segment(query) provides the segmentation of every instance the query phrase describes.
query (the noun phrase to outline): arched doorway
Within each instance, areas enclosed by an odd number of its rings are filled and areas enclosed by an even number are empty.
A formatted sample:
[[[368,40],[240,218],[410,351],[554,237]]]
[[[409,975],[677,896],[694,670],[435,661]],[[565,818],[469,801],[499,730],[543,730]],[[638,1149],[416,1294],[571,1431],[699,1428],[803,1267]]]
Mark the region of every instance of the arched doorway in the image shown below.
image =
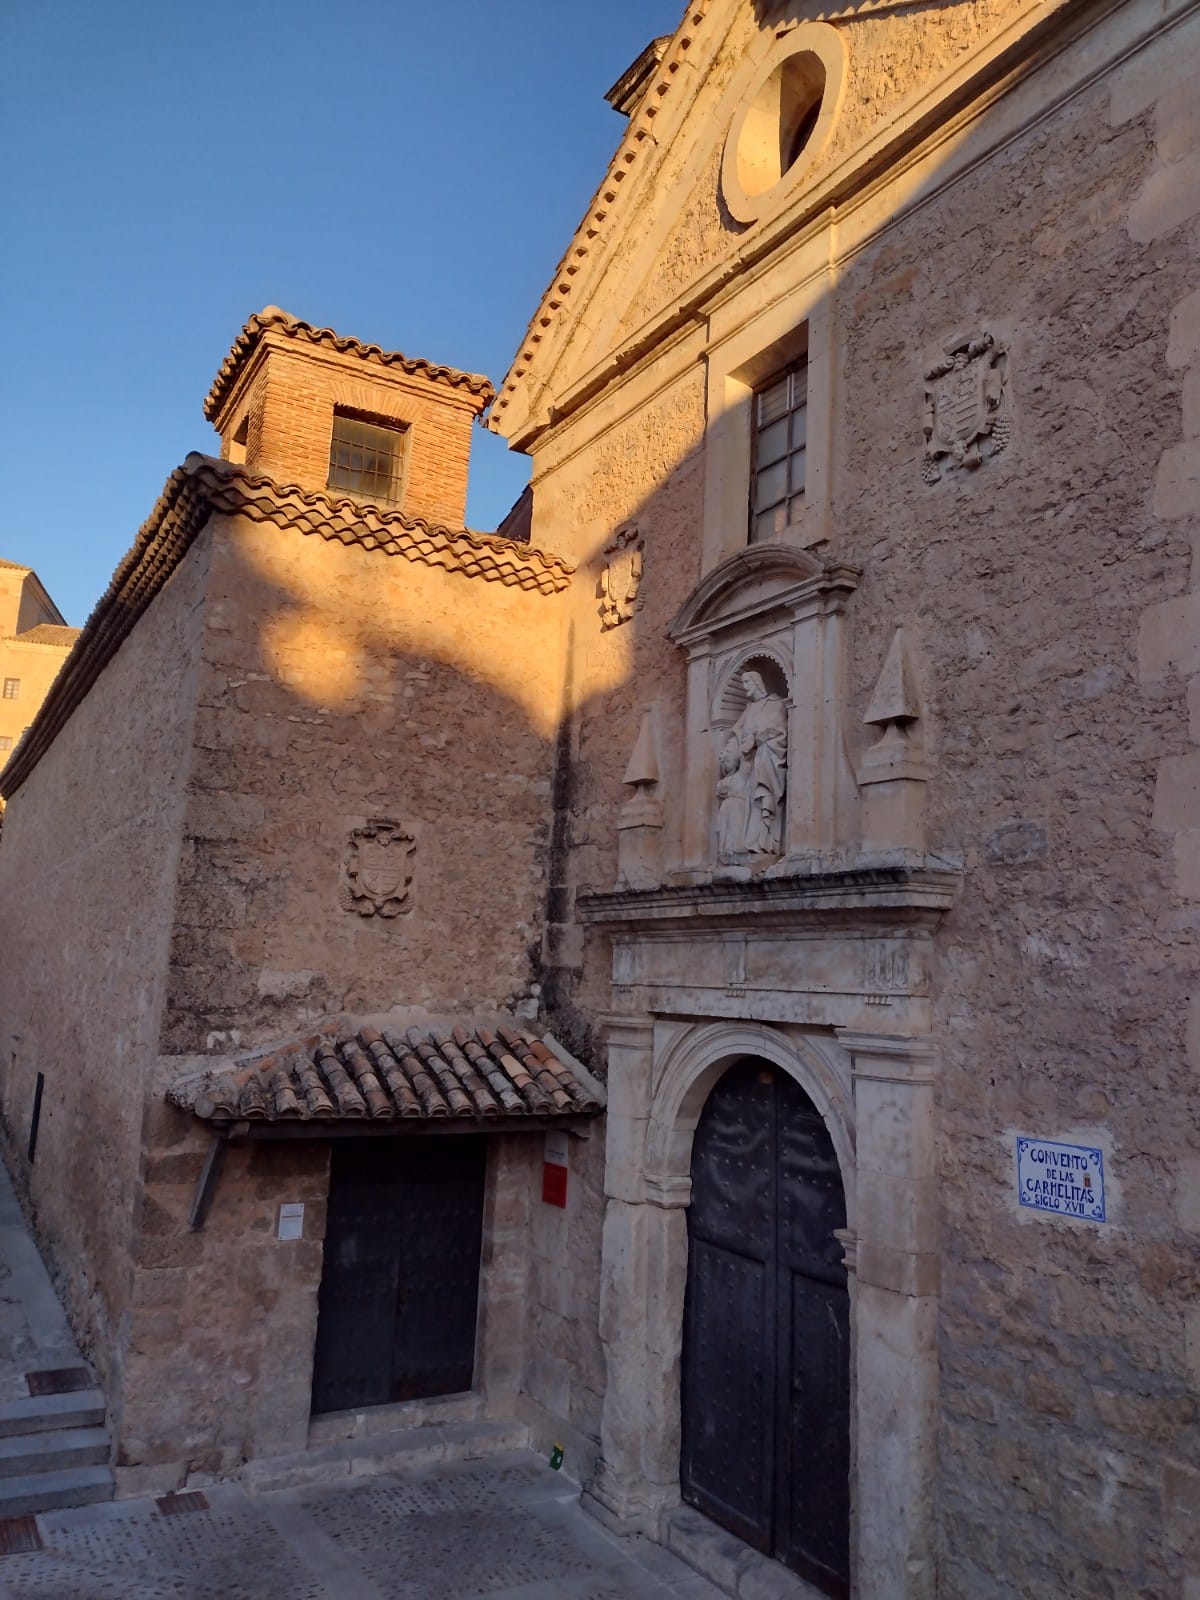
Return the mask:
[[[832,1597],[849,1593],[849,1300],[841,1247],[833,1233],[846,1225],[845,1195],[832,1140],[812,1101],[788,1074],[763,1060],[735,1064],[717,1082],[697,1123],[692,1156],[692,1201],[688,1213],[689,1260],[684,1318],[681,1483],[683,1498],[753,1546],[776,1557]]]

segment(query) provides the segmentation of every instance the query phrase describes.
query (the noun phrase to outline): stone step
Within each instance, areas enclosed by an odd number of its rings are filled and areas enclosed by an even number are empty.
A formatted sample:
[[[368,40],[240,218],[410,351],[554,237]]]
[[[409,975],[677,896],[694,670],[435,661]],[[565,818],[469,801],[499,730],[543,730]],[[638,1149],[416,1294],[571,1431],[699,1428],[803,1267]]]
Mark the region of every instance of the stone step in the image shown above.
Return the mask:
[[[109,1439],[104,1427],[95,1426],[86,1428],[60,1429],[41,1434],[13,1435],[0,1439],[0,1484],[6,1479],[37,1473],[51,1472],[78,1466],[107,1465],[109,1457]]]
[[[53,1471],[32,1473],[17,1477],[0,1479],[0,1519],[26,1514],[78,1507],[113,1499],[114,1477],[107,1466],[88,1465]]]
[[[348,1477],[368,1477],[408,1468],[422,1468],[448,1462],[459,1462],[529,1446],[529,1426],[518,1419],[478,1420],[429,1425],[318,1445],[297,1454],[251,1461],[243,1470],[242,1481],[251,1492],[330,1483]]]
[[[0,1438],[49,1432],[62,1429],[75,1429],[103,1426],[107,1409],[101,1390],[92,1389],[11,1401],[0,1404]]]
[[[321,1413],[310,1418],[308,1433],[308,1449],[346,1439],[396,1433],[448,1423],[475,1422],[484,1419],[484,1404],[482,1396],[472,1391],[463,1394],[365,1407],[359,1410]]]

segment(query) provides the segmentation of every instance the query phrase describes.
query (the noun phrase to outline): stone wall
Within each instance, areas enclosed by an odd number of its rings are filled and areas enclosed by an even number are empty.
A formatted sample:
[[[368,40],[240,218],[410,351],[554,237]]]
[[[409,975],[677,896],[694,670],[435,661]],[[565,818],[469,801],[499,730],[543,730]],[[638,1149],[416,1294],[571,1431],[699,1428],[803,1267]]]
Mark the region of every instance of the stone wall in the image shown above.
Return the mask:
[[[329,1143],[241,1144],[230,1147],[202,1230],[189,1227],[189,1212],[208,1146],[207,1130],[160,1099],[180,1064],[170,1059],[160,1063],[151,1081],[145,1126],[144,1198],[135,1245],[119,1413],[115,1411],[117,1493],[159,1492],[237,1474],[246,1459],[304,1448],[307,1435],[329,1168]],[[304,1203],[304,1238],[280,1242],[275,1235],[281,1202]]]
[[[1129,217],[1156,160],[1147,120],[1109,121],[1109,85],[1096,85],[860,256],[838,288],[840,341],[845,357],[836,514],[840,551],[865,568],[855,616],[854,703],[863,707],[896,623],[921,645],[934,743],[930,838],[965,858],[965,888],[944,929],[934,1017],[941,1055],[943,1593],[978,1600],[1059,1590],[1175,1596],[1178,1568],[1164,1524],[1172,1461],[1192,1455],[1196,1398],[1184,1358],[1184,1310],[1196,1289],[1194,1245],[1181,1230],[1173,1197],[1196,1150],[1180,1110],[1192,1093],[1182,1046],[1188,959],[1172,904],[1174,870],[1152,814],[1156,760],[1187,739],[1183,682],[1137,677],[1139,617],[1186,586],[1189,550],[1155,511],[1152,488],[1165,441],[1178,437],[1179,377],[1166,362],[1170,317],[1196,276],[1192,242],[1182,230],[1139,239]],[[964,327],[980,325],[1009,341],[1015,414],[1011,448],[972,475],[927,486],[920,483],[915,358]],[[1070,1138],[1111,1151],[1112,1222],[1092,1229],[1015,1211],[1011,1143],[1016,1133]],[[1164,50],[1179,61],[1196,51],[1196,34]],[[1021,1529],[1021,1574],[1012,1569],[1012,1529]]]
[[[177,1055],[266,1040],[327,1012],[379,1012],[399,1006],[446,1011],[508,1007],[530,998],[544,892],[552,757],[557,713],[559,601],[267,525],[221,520],[215,525],[194,763],[190,786],[162,1049]],[[411,885],[400,915],[362,915],[342,903],[350,834],[378,817],[394,819],[412,834]]]
[[[598,1127],[588,1139],[570,1138],[567,1204],[562,1210],[541,1200],[541,1140],[533,1137],[535,1168],[528,1227],[522,1244],[528,1260],[525,1356],[522,1366],[522,1412],[530,1423],[533,1447],[546,1454],[554,1443],[564,1444],[566,1469],[579,1481],[589,1481],[595,1467],[605,1382],[605,1366],[598,1336],[599,1298],[598,1271],[604,1210],[604,1140]],[[588,1061],[600,1065],[599,1052]]]
[[[305,1447],[329,1163],[326,1143],[232,1149],[202,1231],[187,1221],[208,1140],[194,1119],[161,1103],[170,1080],[201,1058],[291,1032],[324,1013],[372,1013],[398,1006],[462,1013],[536,1003],[558,680],[559,602],[270,526],[214,518],[197,716],[162,1042],[146,1112],[145,1194],[133,1281],[117,1464],[121,1492],[169,1488],[235,1473],[244,1460]],[[528,1217],[540,1176],[540,1140],[508,1139],[494,1155],[481,1294],[480,1387],[490,1410],[511,1413],[526,1373],[552,1367],[556,1344],[540,1325],[526,1329]],[[408,906],[396,916],[364,916],[344,903],[346,851],[353,830],[380,816],[395,819],[415,838]],[[305,1202],[304,1240],[281,1244],[274,1235],[280,1202]]]
[[[607,943],[581,927],[574,913],[580,887],[610,887],[615,877],[615,810],[628,795],[621,783],[646,705],[662,706],[662,759],[678,763],[679,732],[669,713],[683,702],[684,671],[681,656],[665,635],[676,608],[701,574],[696,530],[704,483],[696,450],[703,430],[704,390],[701,372],[695,369],[663,387],[638,414],[605,427],[591,449],[545,471],[535,462],[534,542],[569,553],[580,569],[564,600],[570,612],[567,691],[571,712],[559,751],[545,944],[542,951],[543,1007],[550,1029],[595,1069],[604,1066],[605,1050],[598,1018],[611,1004]],[[568,1206],[563,1212],[534,1201],[531,1236],[529,1359],[524,1386],[536,1442],[566,1442],[569,1468],[588,1481],[596,1458],[606,1377],[600,1334],[600,1263],[604,1207],[605,1141],[598,1132],[588,1141],[572,1141]],[[602,631],[597,585],[606,563],[604,548],[618,522],[634,517],[648,544],[642,608],[631,624]]]
[[[119,1494],[159,1492],[236,1476],[246,1461],[302,1451],[309,1442],[313,1363],[325,1229],[330,1145],[326,1140],[231,1145],[202,1229],[192,1230],[188,1216],[207,1148],[207,1132],[189,1116],[152,1098],[146,1122],[145,1200],[133,1274],[115,1469]],[[530,1270],[541,1262],[530,1241],[544,1236],[533,1214],[539,1202],[542,1138],[522,1133],[490,1139],[480,1281],[474,1402],[458,1403],[457,1413],[502,1418],[525,1413],[542,1445],[561,1439],[561,1421],[520,1398],[523,1387],[536,1396],[546,1392],[540,1373],[555,1371],[553,1331],[529,1311]],[[413,1403],[354,1417],[347,1414],[322,1418],[324,1438],[402,1430],[439,1406]],[[296,1201],[305,1205],[302,1240],[278,1240],[279,1206]],[[154,1085],[163,1090],[180,1067],[178,1058],[163,1058]],[[572,1469],[587,1459],[573,1450]]]
[[[704,382],[700,367],[694,366],[654,387],[634,414],[605,417],[582,453],[567,446],[560,466],[557,444],[547,465],[535,465],[535,542],[554,541],[581,565],[568,597],[572,612],[571,743],[557,797],[556,829],[562,840],[546,957],[551,1024],[582,1051],[591,1046],[590,1014],[608,1009],[608,957],[601,943],[585,964],[583,931],[574,918],[574,896],[581,887],[608,888],[616,881],[616,815],[630,792],[621,784],[646,708],[659,710],[659,759],[664,771],[682,771],[682,715],[685,675],[683,656],[665,635],[677,609],[702,575],[698,531],[703,501]],[[616,525],[634,520],[647,545],[639,609],[629,624],[602,630],[597,585],[606,563],[604,550]],[[682,799],[677,790],[666,797],[669,809]]]
[[[202,537],[156,598],[31,776],[9,803],[0,853],[0,920],[5,954],[0,973],[4,1117],[17,1181],[27,1186],[39,1237],[47,1247],[77,1333],[111,1386],[114,1382],[131,1278],[130,1248],[140,1206],[143,1096],[157,1054],[172,903],[192,738],[200,647],[199,607],[208,575],[209,542]],[[34,1166],[25,1159],[37,1073],[46,1081]]]

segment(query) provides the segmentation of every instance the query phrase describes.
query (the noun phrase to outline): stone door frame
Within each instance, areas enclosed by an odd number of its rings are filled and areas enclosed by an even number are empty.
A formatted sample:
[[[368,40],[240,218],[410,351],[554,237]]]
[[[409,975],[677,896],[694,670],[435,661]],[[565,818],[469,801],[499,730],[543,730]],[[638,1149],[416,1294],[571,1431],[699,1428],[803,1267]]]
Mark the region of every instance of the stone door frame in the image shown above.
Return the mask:
[[[601,1458],[590,1498],[622,1526],[659,1538],[666,1517],[679,1503],[680,1360],[688,1251],[685,1211],[690,1199],[692,1140],[700,1112],[714,1083],[732,1062],[753,1055],[787,1072],[813,1101],[831,1134],[845,1186],[848,1224],[844,1237],[851,1304],[851,1591],[861,1600],[926,1600],[933,1591],[933,1511],[937,1410],[937,1260],[933,1126],[933,1048],[929,1039],[719,1017],[675,1018],[646,1012],[608,1017],[609,1093],[600,1324],[608,1371],[601,1432]]]

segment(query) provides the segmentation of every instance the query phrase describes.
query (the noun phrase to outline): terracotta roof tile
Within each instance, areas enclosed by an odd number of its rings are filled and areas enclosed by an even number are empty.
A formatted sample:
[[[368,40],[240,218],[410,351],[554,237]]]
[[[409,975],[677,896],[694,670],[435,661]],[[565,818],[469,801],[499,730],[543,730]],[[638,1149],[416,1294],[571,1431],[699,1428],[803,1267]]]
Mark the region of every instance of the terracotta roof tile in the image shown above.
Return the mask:
[[[523,540],[437,524],[365,503],[275,482],[224,462],[192,455],[187,460],[199,462],[213,508],[336,540],[473,576],[547,594],[565,590],[575,569],[572,564]]]
[[[182,1077],[167,1092],[168,1101],[208,1121],[423,1121],[449,1119],[484,1121],[504,1117],[543,1119],[600,1112],[606,1102],[603,1088],[580,1065],[553,1051],[543,1039],[509,1021],[402,1025],[351,1023],[341,1018],[341,1026]]]
[[[486,376],[467,372],[383,349],[378,345],[339,335],[331,329],[316,326],[295,317],[275,306],[268,306],[248,319],[222,364],[204,403],[204,416],[211,422],[219,414],[241,371],[266,331],[271,330],[343,353],[348,353],[461,389],[479,398],[479,410],[493,398],[493,386]]]
[[[70,647],[82,633],[82,629],[68,626],[43,623],[15,636],[18,642],[48,644]]]
[[[0,793],[10,798],[23,783],[138,620],[182,560],[214,510],[390,555],[547,596],[567,588],[575,568],[563,558],[524,542],[433,524],[374,506],[276,483],[230,463],[194,453],[168,479],[163,492],[132,546],[120,563],[33,721],[0,775]]]

